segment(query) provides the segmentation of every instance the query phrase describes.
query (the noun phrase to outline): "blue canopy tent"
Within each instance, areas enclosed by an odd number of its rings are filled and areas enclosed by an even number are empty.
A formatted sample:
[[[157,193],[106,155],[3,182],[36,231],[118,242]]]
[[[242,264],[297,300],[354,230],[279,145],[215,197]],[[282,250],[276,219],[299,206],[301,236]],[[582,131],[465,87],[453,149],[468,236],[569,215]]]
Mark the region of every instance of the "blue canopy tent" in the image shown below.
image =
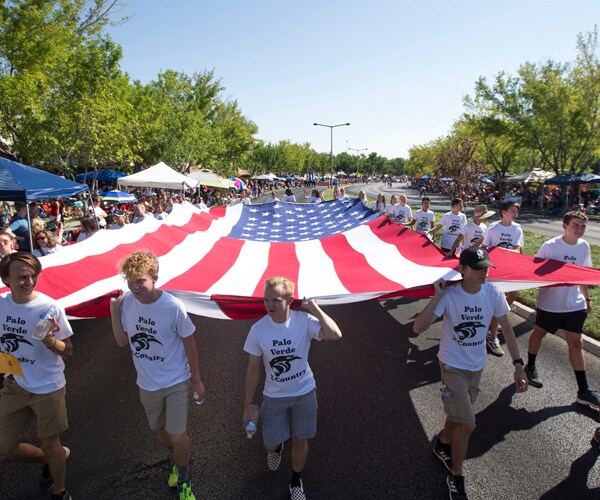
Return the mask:
[[[600,176],[588,172],[580,174],[566,174],[558,175],[549,179],[544,182],[545,185],[562,185],[579,185],[579,202],[581,203],[581,184],[600,183]],[[565,202],[565,207],[568,206],[568,189]]]
[[[4,158],[0,158],[0,200],[5,200],[25,203],[50,198],[63,198],[70,197],[87,190],[89,186],[68,180],[45,171],[38,169]],[[28,210],[27,213],[28,225],[31,229],[31,223]],[[30,232],[30,248],[33,248]]]
[[[27,166],[23,164],[0,157],[0,200],[7,200],[25,203],[50,198],[67,198],[89,189],[87,185],[71,181],[42,170]]]
[[[128,175],[127,173],[117,170],[103,169],[98,170],[96,180],[103,182],[113,182],[120,178]],[[95,171],[88,171],[87,174],[82,173],[75,176],[75,180],[79,182],[90,182],[94,180]]]

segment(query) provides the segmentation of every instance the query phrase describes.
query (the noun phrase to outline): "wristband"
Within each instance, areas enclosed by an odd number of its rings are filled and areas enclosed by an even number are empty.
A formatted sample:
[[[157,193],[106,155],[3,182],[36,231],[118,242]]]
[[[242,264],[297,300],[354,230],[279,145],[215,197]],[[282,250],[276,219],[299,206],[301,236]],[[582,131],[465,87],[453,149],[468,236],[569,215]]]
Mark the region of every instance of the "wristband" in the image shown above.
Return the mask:
[[[519,364],[519,365],[524,366],[524,363],[522,358],[519,358],[514,360],[513,359],[512,364],[515,366]]]

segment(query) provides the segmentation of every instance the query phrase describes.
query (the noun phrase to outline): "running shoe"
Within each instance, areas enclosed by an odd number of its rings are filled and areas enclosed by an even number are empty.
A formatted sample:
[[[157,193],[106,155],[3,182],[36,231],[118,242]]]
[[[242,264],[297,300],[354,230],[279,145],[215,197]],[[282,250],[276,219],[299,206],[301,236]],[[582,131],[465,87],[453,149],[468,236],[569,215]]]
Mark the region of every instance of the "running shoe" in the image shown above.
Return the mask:
[[[452,500],[468,500],[465,489],[463,476],[456,476],[449,474],[447,478],[447,484],[449,491],[449,498]]]
[[[190,483],[186,481],[178,485],[179,496],[179,500],[196,500],[196,498],[193,492],[192,491]]]
[[[599,410],[599,400],[597,391],[588,389],[588,390],[582,392],[578,392],[576,400],[577,404],[586,405],[596,410]]]
[[[543,385],[543,383],[539,377],[536,367],[531,367],[527,364],[524,368],[525,374],[528,380],[529,385],[540,389]]]
[[[282,455],[284,444],[282,441],[279,451],[268,452],[267,456],[267,460],[268,466],[271,471],[277,471],[280,466],[282,458]]]
[[[435,456],[439,458],[449,472],[452,472],[452,467],[450,449],[449,445],[447,448],[442,446],[440,442],[439,437],[436,437],[434,443],[432,450]]]
[[[51,497],[52,500],[72,500],[72,498],[69,493],[65,490],[65,492],[61,495],[54,495],[54,493]]]
[[[306,500],[306,497],[303,488],[302,480],[300,478],[300,482],[299,485],[293,486],[290,484],[289,488],[290,494],[290,500]]]
[[[174,488],[178,486],[178,475],[177,466],[174,464],[168,478],[168,485],[169,487]]]
[[[491,354],[495,356],[500,357],[504,355],[504,350],[501,348],[500,343],[497,337],[493,339],[488,336],[486,344],[488,349]]]
[[[53,480],[50,473],[48,464],[44,464],[42,467],[42,471],[41,476],[39,483],[39,489],[40,493],[44,493],[50,490],[54,485]],[[68,459],[70,455],[70,449],[64,445],[63,448],[65,450],[66,458]]]

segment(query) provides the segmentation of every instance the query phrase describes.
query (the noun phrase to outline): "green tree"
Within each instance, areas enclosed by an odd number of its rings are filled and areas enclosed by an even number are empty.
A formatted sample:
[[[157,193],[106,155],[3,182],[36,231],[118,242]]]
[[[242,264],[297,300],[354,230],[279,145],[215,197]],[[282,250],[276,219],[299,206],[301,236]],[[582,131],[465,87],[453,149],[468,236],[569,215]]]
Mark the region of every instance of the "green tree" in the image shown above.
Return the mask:
[[[494,127],[520,147],[536,151],[542,165],[558,174],[565,173],[579,173],[588,169],[597,161],[600,145],[600,60],[598,50],[598,32],[596,27],[593,32],[577,37],[578,58],[574,64],[557,63],[550,60],[540,66],[528,62],[521,66],[516,76],[510,76],[502,72],[495,77],[493,85],[489,85],[484,77],[476,82],[475,97],[468,101],[476,115],[490,119],[489,125]]]
[[[123,97],[107,80],[112,76],[120,78],[120,73],[114,70],[120,56],[120,50],[106,38],[101,37],[101,32],[121,6],[117,1],[22,0],[3,2],[0,6],[0,117],[0,134],[6,141],[0,143],[0,153],[28,163],[53,165],[68,170],[68,157],[94,161],[106,151],[105,145],[85,149],[86,141],[80,140],[87,132],[113,138],[123,136],[122,130],[114,135],[106,125],[99,125],[106,117],[114,118],[118,103],[112,101],[112,96]],[[110,67],[107,76],[88,73],[99,66],[106,69],[101,62]],[[77,107],[85,120],[64,116]],[[124,82],[119,81],[115,86],[122,91]]]

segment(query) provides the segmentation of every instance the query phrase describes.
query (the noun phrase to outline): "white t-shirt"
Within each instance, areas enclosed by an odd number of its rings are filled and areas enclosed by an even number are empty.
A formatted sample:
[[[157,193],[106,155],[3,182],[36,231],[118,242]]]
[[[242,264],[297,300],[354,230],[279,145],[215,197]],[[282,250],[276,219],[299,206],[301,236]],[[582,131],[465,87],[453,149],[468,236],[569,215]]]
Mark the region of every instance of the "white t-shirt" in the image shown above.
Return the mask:
[[[471,221],[466,224],[462,228],[459,233],[463,235],[463,246],[466,248],[470,247],[474,245],[476,241],[483,237],[486,233],[487,227],[483,222],[478,225]]]
[[[378,212],[384,212],[386,208],[385,204],[381,202],[377,203],[378,202],[374,202],[371,208],[372,208],[373,211]]]
[[[387,204],[389,205],[385,206],[384,211],[385,215],[386,215],[392,218],[395,218],[397,214],[397,209],[398,205],[397,204],[393,205],[391,204]]]
[[[58,244],[53,247],[37,248],[32,251],[32,254],[39,258],[39,257],[43,257],[47,255],[55,253],[63,249],[62,245]]]
[[[245,205],[251,205],[251,201],[250,198],[246,197],[247,198],[240,198],[240,202]]]
[[[107,217],[107,213],[99,206],[94,206],[94,214],[95,214],[98,221],[98,224],[99,228],[103,228],[106,226],[106,222],[105,218]]]
[[[467,220],[466,215],[460,212],[456,215],[451,211],[444,214],[439,222],[445,227],[441,240],[440,245],[441,248],[450,249],[452,246],[460,230],[466,224]]]
[[[308,197],[308,202],[311,203],[320,203],[321,201],[321,199],[317,197],[315,197],[311,195],[311,196]]]
[[[252,326],[249,333],[244,346],[244,351],[255,356],[262,356],[266,375],[263,394],[268,397],[276,398],[301,396],[313,390],[316,386],[313,374],[308,362],[308,356],[311,339],[320,340],[319,333],[321,327],[317,319],[311,315],[304,312],[292,310],[288,321],[284,323],[276,323],[267,315]]]
[[[409,221],[412,217],[412,212],[411,208],[407,205],[401,206],[403,205],[398,204],[397,206],[396,204],[396,213],[395,220],[400,223],[405,223]]]
[[[271,197],[267,199],[266,203],[275,203],[279,200],[276,198]]]
[[[296,202],[296,199],[294,195],[293,194],[291,195],[285,195],[282,197],[282,201],[287,202]],[[312,204],[312,201],[311,202]]]
[[[496,222],[489,226],[484,237],[483,245],[486,247],[498,247],[512,250],[518,246],[522,248],[524,244],[523,237],[523,232],[521,227],[518,223],[511,222],[510,226],[505,226],[497,222]]]
[[[75,241],[78,243],[84,241],[94,235],[98,231],[96,231],[88,236],[87,232],[81,231],[78,236],[77,240]]]
[[[434,212],[430,210],[424,211],[421,208],[414,213],[414,219],[416,220],[415,229],[416,232],[423,233],[431,229],[435,220],[435,216]]]
[[[585,310],[587,306],[585,299],[578,285],[573,285],[569,286],[561,286],[549,288],[540,288],[538,294],[537,307],[542,310],[550,312],[570,312],[574,311]],[[576,244],[570,245],[563,241],[562,235],[549,240],[543,244],[537,252],[536,257],[547,259],[552,259],[593,268],[591,257],[589,244],[583,239],[579,239]]]
[[[189,317],[182,302],[178,299],[163,290],[161,296],[154,302],[150,304],[142,304],[129,292],[125,295],[122,305],[121,320],[123,328],[127,333],[131,344],[131,351],[135,368],[137,372],[137,385],[146,391],[154,391],[165,388],[171,387],[190,378],[189,366],[182,339],[190,336],[195,332],[195,327]]]
[[[14,356],[19,360],[23,373],[23,377],[13,376],[20,387],[32,393],[39,394],[47,394],[60,389],[65,386],[66,382],[64,375],[64,362],[62,358],[47,348],[40,340],[33,338],[31,334],[40,318],[51,306],[56,304],[53,299],[39,292],[35,299],[25,304],[18,304],[13,301],[11,294],[0,298],[0,321],[2,329],[0,333],[0,351]],[[73,332],[63,309],[57,306],[59,312],[57,321],[61,329],[55,334],[57,339],[62,340],[72,336]]]
[[[492,284],[484,283],[479,292],[472,294],[465,292],[460,283],[447,289],[444,295],[437,305],[434,311],[435,316],[443,318],[442,332],[438,357],[442,363],[458,368],[473,371],[484,369],[487,357],[486,348],[486,335],[493,316],[500,317],[508,313],[509,307],[503,294]]]

